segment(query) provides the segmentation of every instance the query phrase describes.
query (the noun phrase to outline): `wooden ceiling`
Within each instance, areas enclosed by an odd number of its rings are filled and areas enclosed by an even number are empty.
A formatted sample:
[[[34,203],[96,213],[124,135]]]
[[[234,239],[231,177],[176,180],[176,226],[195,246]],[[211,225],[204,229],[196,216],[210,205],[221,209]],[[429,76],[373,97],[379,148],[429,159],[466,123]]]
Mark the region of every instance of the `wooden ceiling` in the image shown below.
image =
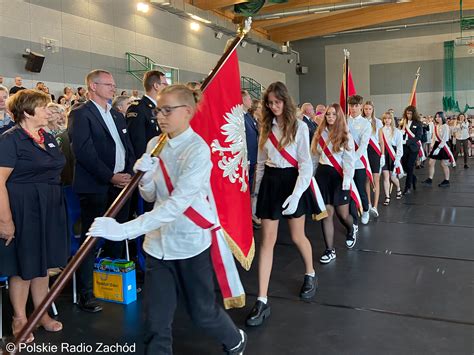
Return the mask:
[[[252,26],[254,33],[278,43],[283,43],[287,41],[294,41],[314,37],[322,36],[344,31],[357,29],[415,17],[458,11],[460,4],[459,0],[412,0],[408,2],[383,4],[348,10],[332,11],[327,13],[311,14],[301,14],[271,19],[255,20]],[[357,2],[353,0],[290,0],[286,3],[280,4],[266,4],[257,15],[265,15],[298,10],[310,7],[323,6],[352,3]],[[247,2],[247,0],[185,0],[190,4],[204,10],[213,11],[217,14],[235,22],[240,19],[233,13],[233,5]],[[474,10],[474,0],[463,0],[463,10]]]

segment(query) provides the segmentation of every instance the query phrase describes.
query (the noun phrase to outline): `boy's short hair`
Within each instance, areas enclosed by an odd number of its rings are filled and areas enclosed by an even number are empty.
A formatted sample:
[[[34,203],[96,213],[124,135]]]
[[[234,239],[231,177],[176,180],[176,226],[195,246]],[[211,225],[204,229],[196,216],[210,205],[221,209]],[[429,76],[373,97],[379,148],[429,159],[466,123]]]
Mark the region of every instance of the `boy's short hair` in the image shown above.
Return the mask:
[[[351,105],[362,105],[363,101],[363,97],[359,95],[353,95],[348,98],[348,104]]]

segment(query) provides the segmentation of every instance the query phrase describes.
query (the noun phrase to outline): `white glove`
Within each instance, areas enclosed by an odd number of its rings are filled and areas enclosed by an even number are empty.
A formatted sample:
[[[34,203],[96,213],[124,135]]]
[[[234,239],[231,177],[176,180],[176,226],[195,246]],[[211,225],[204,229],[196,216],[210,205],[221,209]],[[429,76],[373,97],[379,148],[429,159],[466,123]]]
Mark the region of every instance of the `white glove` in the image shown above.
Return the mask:
[[[142,177],[140,181],[141,185],[146,185],[152,181],[154,173],[158,165],[158,158],[152,156],[148,153],[144,153],[141,158],[137,160],[133,168],[133,172],[141,171],[145,173]]]
[[[380,160],[380,167],[383,167],[384,166],[386,162],[385,159],[385,155],[381,155]]]
[[[438,148],[434,150],[432,154],[434,155],[438,155],[440,151],[440,148]]]
[[[291,215],[295,213],[297,209],[300,198],[301,197],[295,194],[291,194],[285,201],[282,205],[282,209],[283,207],[284,209],[282,212],[283,215]]]
[[[118,223],[115,219],[108,217],[97,217],[94,221],[89,230],[86,234],[87,236],[102,237],[112,241],[122,241],[127,239],[126,229],[123,224]]]

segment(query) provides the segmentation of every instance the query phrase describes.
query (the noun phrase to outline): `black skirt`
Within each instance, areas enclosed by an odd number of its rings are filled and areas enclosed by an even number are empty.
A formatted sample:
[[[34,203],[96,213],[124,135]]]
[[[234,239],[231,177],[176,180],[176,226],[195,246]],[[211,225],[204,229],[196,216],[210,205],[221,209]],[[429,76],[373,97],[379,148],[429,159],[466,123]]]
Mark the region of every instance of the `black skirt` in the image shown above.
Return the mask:
[[[264,174],[261,183],[258,194],[256,213],[257,217],[264,219],[278,220],[282,218],[297,218],[307,214],[313,214],[316,210],[316,205],[311,195],[309,188],[304,192],[300,199],[296,212],[291,215],[282,215],[283,210],[282,206],[285,201],[293,192],[298,176],[298,169],[294,168],[276,168],[265,166]]]
[[[433,147],[430,153],[429,157],[436,160],[448,160],[450,159],[448,154],[445,150],[444,148],[439,150],[441,151],[436,155],[433,154],[433,153],[438,147],[440,143],[438,140],[437,142],[435,142]]]
[[[319,164],[316,171],[315,178],[317,182],[324,200],[327,205],[338,206],[348,204],[350,201],[350,192],[342,190],[343,179],[334,167],[327,165]]]
[[[380,172],[380,157],[371,145],[369,144],[367,149],[368,155],[369,164],[371,168],[372,173],[375,174],[379,174]]]
[[[70,247],[67,226],[66,209],[62,186],[58,184],[36,183],[25,184],[7,183],[7,187],[15,230],[15,237],[7,248],[4,242],[0,239],[0,276],[19,276],[25,280],[47,276],[47,269],[66,265]]]
[[[385,164],[382,168],[382,170],[386,170],[391,172],[394,171],[394,161],[391,159],[390,154],[389,155],[387,148],[385,151]],[[396,152],[396,146],[392,146],[395,152]]]

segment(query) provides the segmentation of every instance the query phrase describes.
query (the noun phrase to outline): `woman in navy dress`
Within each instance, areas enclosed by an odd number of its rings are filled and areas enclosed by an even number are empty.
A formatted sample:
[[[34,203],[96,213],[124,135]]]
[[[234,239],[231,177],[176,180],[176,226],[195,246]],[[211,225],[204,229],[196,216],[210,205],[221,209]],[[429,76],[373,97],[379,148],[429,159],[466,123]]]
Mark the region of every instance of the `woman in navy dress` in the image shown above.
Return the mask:
[[[46,94],[31,90],[22,90],[9,99],[8,108],[17,124],[0,136],[0,220],[0,275],[10,277],[9,293],[14,312],[12,327],[15,337],[27,321],[26,304],[30,290],[35,307],[38,307],[48,293],[48,269],[66,265],[69,250],[65,204],[61,185],[60,176],[65,160],[54,137],[42,129],[47,126],[50,112],[47,106],[50,100]],[[47,330],[55,332],[62,330],[62,324],[45,314],[39,323]],[[33,333],[27,337],[27,343],[34,340]]]

